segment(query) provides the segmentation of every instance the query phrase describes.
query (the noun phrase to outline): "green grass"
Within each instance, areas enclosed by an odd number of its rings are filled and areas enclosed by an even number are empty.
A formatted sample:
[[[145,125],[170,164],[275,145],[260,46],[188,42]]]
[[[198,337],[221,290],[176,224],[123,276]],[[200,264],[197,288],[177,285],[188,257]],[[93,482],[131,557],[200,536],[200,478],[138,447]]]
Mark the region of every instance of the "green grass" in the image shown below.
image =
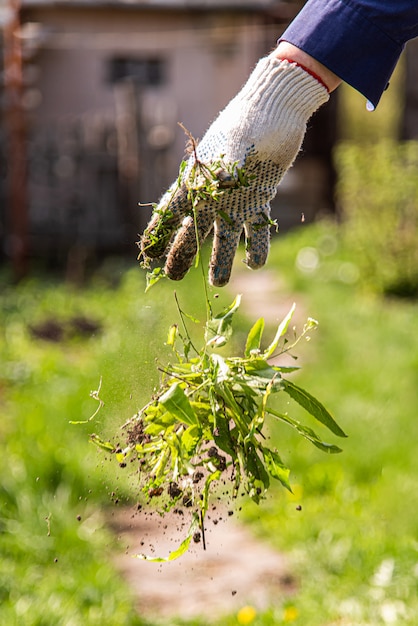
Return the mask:
[[[112,565],[111,556],[117,544],[106,527],[104,511],[116,497],[123,501],[129,490],[123,476],[114,477],[115,469],[87,439],[95,431],[114,434],[148,397],[157,381],[155,357],[163,355],[167,327],[177,316],[171,286],[162,284],[158,294],[145,297],[143,274],[136,266],[129,272],[122,274],[120,284],[113,286],[102,276],[96,276],[91,286],[82,291],[43,279],[34,279],[13,288],[3,280],[0,308],[0,555],[0,624],[55,626],[121,624],[136,626],[145,623],[134,612],[132,598]],[[56,322],[64,331],[64,338],[58,343],[35,338],[30,330],[47,322]],[[71,320],[82,315],[101,327],[91,336],[71,336]],[[70,421],[87,421],[99,405],[89,394],[98,388],[101,378],[100,396],[105,405],[96,418],[87,424],[71,425]],[[183,296],[189,285],[178,285],[179,297]],[[189,296],[190,307],[201,311]]]
[[[0,623],[33,626],[120,624],[139,626],[146,623],[135,614],[133,599],[110,561],[117,545],[105,524],[105,512],[115,490],[122,501],[130,491],[123,472],[118,472],[88,440],[89,433],[111,434],[146,401],[156,382],[155,357],[164,358],[166,330],[173,321],[178,321],[173,295],[174,286],[186,311],[204,319],[204,298],[200,288],[201,278],[193,272],[182,284],[159,283],[145,296],[142,272],[136,267],[120,274],[120,283],[111,285],[102,272],[82,291],[40,279],[13,288],[4,284],[0,308],[0,472]],[[242,518],[274,547],[286,553],[296,581],[295,593],[277,598],[275,605],[254,617],[254,626],[275,626],[291,622],[305,626],[415,624],[418,611],[418,536],[416,476],[417,472],[418,338],[416,331],[416,303],[376,297],[355,280],[359,274],[354,258],[342,245],[337,230],[324,223],[275,239],[267,268],[278,268],[284,291],[293,293],[298,307],[320,322],[312,341],[300,348],[302,368],[297,381],[324,402],[350,437],[335,442],[345,450],[339,455],[325,455],[283,426],[272,426],[272,435],[285,462],[292,468],[293,497],[280,488],[261,506],[245,505]],[[68,337],[56,344],[32,337],[29,327],[52,318],[68,329],[71,318],[81,314],[98,322],[101,328],[91,337]],[[70,426],[69,420],[87,420],[98,407],[89,391],[97,389],[101,377],[104,407],[91,423]],[[225,626],[237,625],[237,615],[218,621]],[[220,299],[229,303],[234,295],[224,289]]]
[[[280,492],[261,509],[247,507],[246,514],[256,533],[268,538],[276,547],[289,555],[298,581],[298,590],[291,600],[299,615],[295,623],[323,626],[330,624],[415,624],[418,607],[418,521],[414,512],[418,504],[418,496],[414,486],[418,465],[415,443],[418,433],[417,411],[418,405],[418,338],[416,332],[416,304],[395,300],[382,300],[363,290],[356,284],[347,284],[344,279],[356,276],[355,265],[347,267],[349,251],[342,250],[335,229],[322,225],[289,236],[274,247],[269,264],[282,268],[287,279],[287,289],[295,290],[296,298],[320,324],[315,340],[307,347],[306,364],[300,376],[301,383],[320,398],[332,412],[349,436],[343,443],[343,455],[325,457],[281,429],[273,431],[279,445],[288,451],[287,460],[294,469],[295,499]],[[295,268],[295,261],[306,246],[316,252],[319,263],[315,271],[303,274]],[[282,606],[275,615],[260,616],[254,624],[278,624]],[[302,511],[296,511],[296,504],[302,504]]]

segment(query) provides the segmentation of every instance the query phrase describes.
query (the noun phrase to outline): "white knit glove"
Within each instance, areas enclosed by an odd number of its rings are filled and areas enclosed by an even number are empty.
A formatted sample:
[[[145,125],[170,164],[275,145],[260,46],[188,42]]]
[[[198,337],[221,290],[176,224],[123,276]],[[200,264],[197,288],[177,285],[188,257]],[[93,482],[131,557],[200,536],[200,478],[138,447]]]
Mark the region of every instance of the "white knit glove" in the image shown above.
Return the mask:
[[[328,90],[309,73],[294,63],[279,59],[272,54],[260,60],[244,87],[219,115],[196,148],[198,160],[209,165],[220,160],[226,163],[237,163],[250,178],[249,185],[226,190],[215,200],[200,201],[196,210],[196,228],[193,219],[190,201],[187,196],[187,181],[195,156],[191,156],[181,181],[171,188],[162,198],[141,239],[141,254],[146,259],[160,258],[168,250],[164,269],[170,279],[181,280],[192,264],[197,251],[196,230],[201,244],[214,227],[214,238],[209,270],[209,283],[218,286],[225,285],[229,280],[233,261],[242,231],[245,230],[246,244],[246,264],[254,270],[265,264],[269,250],[270,234],[270,202],[276,194],[278,184],[298,153],[306,130],[307,121],[316,109],[329,99]],[[162,228],[162,220],[167,209],[170,216]]]

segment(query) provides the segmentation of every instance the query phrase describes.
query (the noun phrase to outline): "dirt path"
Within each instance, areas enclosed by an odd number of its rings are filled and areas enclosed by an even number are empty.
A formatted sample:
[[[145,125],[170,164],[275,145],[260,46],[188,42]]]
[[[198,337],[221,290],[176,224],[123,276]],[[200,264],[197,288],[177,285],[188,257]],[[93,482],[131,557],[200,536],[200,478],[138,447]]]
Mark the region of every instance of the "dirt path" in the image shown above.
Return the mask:
[[[242,308],[249,317],[254,322],[260,317],[264,317],[265,321],[270,324],[275,325],[288,313],[294,301],[291,295],[286,292],[283,284],[275,271],[264,269],[258,272],[250,271],[245,268],[243,270],[235,273],[229,285],[229,291],[233,294],[242,293]]]
[[[247,529],[228,516],[214,524],[213,519],[205,521],[206,551],[201,544],[192,545],[188,552],[176,561],[160,564],[148,562],[135,558],[135,554],[155,551],[156,556],[166,556],[181,540],[175,520],[165,517],[163,521],[159,518],[142,515],[132,516],[129,511],[121,511],[113,516],[112,525],[125,552],[116,557],[115,564],[134,590],[140,614],[151,618],[155,617],[172,618],[179,615],[183,620],[200,616],[209,621],[237,611],[248,604],[259,610],[265,608],[280,597],[292,591],[293,581],[288,572],[284,557],[259,540],[255,539]]]
[[[202,616],[209,622],[225,614],[230,614],[247,605],[251,605],[257,610],[261,610],[294,590],[294,581],[288,570],[284,556],[253,536],[234,516],[229,516],[228,511],[211,513],[205,524],[206,534],[206,551],[201,544],[193,545],[187,554],[176,561],[162,564],[150,563],[134,558],[135,554],[154,551],[157,556],[165,556],[176,547],[183,537],[178,531],[178,517],[161,518],[157,515],[132,514],[132,511],[123,510],[115,512],[110,522],[117,536],[123,551],[115,557],[115,564],[131,586],[135,594],[140,614],[149,617],[173,618],[178,615],[185,619]],[[235,274],[230,286],[231,294],[243,293],[242,307],[253,322],[263,316],[268,324],[276,325],[287,314],[293,302],[292,298],[283,293],[283,285],[277,280],[277,274],[266,270],[258,273],[246,270]]]

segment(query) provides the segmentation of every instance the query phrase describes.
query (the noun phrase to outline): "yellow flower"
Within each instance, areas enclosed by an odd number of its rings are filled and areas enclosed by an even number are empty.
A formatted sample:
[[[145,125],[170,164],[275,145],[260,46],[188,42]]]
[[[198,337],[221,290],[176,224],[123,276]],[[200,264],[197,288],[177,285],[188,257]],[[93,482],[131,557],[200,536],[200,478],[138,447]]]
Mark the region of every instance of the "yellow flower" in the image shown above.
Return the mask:
[[[297,608],[293,606],[287,606],[284,611],[283,618],[284,622],[289,623],[287,622],[292,622],[296,620],[299,614],[299,612]]]
[[[257,614],[255,608],[248,605],[243,607],[238,611],[237,618],[239,624],[243,626],[251,624],[254,620]]]

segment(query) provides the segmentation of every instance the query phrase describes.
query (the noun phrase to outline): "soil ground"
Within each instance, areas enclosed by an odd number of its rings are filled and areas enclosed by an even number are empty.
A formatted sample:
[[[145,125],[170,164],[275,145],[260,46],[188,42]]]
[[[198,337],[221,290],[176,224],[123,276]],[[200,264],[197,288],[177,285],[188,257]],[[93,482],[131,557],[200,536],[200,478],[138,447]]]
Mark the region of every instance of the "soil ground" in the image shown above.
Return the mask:
[[[258,612],[294,590],[294,581],[288,570],[284,556],[253,536],[243,525],[227,516],[215,524],[213,517],[205,522],[206,550],[201,543],[192,545],[188,552],[177,560],[167,563],[153,563],[134,558],[136,554],[155,552],[155,556],[165,556],[181,542],[183,536],[178,531],[178,520],[170,517],[147,516],[143,514],[132,515],[131,511],[121,510],[114,514],[111,523],[124,551],[115,556],[115,564],[130,585],[135,595],[139,614],[151,618],[173,618],[180,615],[183,620],[201,616],[208,622],[234,612],[247,605],[253,606]]]

